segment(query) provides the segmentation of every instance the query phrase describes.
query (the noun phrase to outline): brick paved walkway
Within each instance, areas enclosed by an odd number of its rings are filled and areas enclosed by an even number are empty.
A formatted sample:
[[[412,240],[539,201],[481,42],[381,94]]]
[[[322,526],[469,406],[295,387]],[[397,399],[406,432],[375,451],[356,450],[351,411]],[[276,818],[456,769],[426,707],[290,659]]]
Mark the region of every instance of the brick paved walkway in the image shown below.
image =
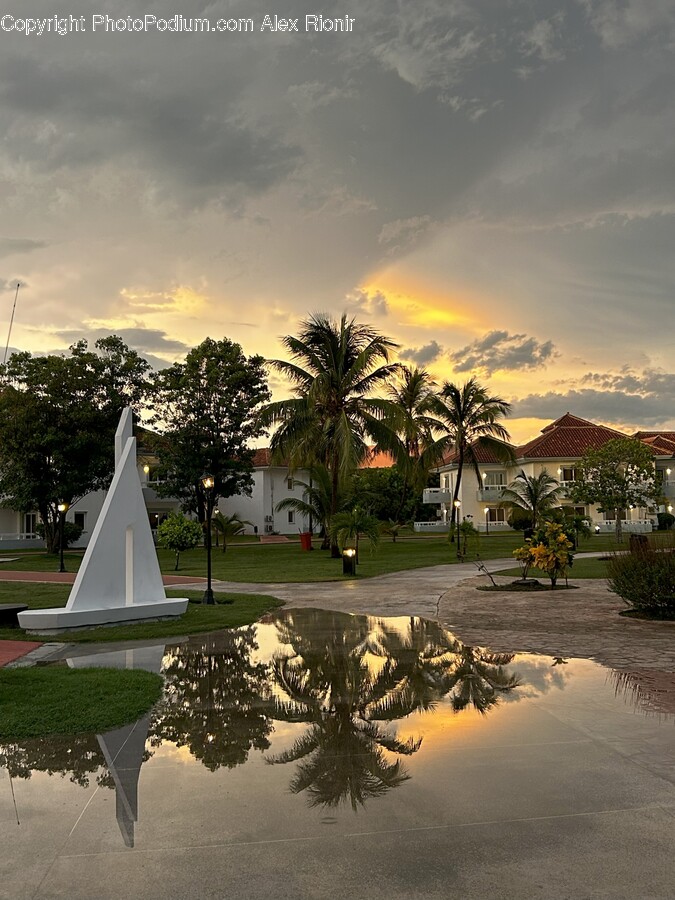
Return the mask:
[[[41,646],[41,642],[15,641],[2,640],[0,643],[0,667],[6,666],[9,663],[18,659]]]
[[[71,584],[75,581],[76,573],[13,571],[1,570],[0,575],[0,582],[58,583]],[[206,582],[206,578],[196,576],[162,575],[164,585],[202,584]]]

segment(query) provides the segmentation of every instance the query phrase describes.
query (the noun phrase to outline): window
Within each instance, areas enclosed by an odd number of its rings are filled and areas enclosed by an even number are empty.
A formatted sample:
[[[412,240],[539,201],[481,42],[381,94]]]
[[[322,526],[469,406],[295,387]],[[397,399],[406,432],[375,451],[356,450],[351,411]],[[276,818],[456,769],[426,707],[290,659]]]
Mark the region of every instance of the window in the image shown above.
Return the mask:
[[[562,467],[560,471],[559,480],[564,482],[577,481],[576,469],[573,467]]]
[[[501,472],[487,472],[485,478],[483,479],[485,486],[502,486],[502,487],[506,485],[505,473]]]
[[[506,520],[506,510],[503,508],[490,508],[487,515],[489,523],[504,523]]]
[[[86,512],[74,512],[74,524],[80,528],[84,531],[85,530]]]
[[[290,476],[287,480],[287,487],[290,492],[294,489],[294,479]]]
[[[295,520],[295,515],[294,511],[288,511],[288,523],[290,524],[294,524]]]
[[[24,533],[27,535],[32,535],[36,533],[37,517],[37,513],[33,512],[25,513],[24,520]]]

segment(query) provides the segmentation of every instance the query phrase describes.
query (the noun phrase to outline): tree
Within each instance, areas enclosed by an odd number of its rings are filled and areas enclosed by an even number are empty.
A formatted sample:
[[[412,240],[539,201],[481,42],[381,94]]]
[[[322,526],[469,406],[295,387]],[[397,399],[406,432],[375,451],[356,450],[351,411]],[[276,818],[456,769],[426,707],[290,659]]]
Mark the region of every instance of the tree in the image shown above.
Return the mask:
[[[486,388],[480,385],[474,377],[461,386],[446,381],[440,393],[430,400],[430,411],[435,419],[434,429],[442,435],[428,448],[428,455],[438,458],[454,448],[457,468],[451,513],[450,534],[453,541],[457,511],[456,502],[459,496],[464,465],[468,463],[473,468],[480,487],[481,481],[477,452],[480,449],[491,451],[497,458],[507,461],[514,457],[511,448],[505,443],[509,438],[509,432],[497,421],[509,413],[511,406],[507,401],[489,395]]]
[[[170,513],[157,529],[157,541],[159,546],[176,553],[174,570],[179,569],[179,556],[181,552],[193,549],[199,544],[203,535],[202,525],[180,513]]]
[[[292,360],[271,359],[268,364],[291,382],[294,397],[268,404],[260,419],[266,427],[279,426],[271,441],[271,448],[276,457],[285,459],[291,468],[322,463],[331,474],[331,517],[338,511],[340,500],[340,481],[356,469],[368,451],[367,438],[377,443],[391,434],[382,419],[393,416],[394,405],[391,400],[374,398],[372,393],[387,384],[399,369],[398,364],[389,364],[390,355],[397,345],[368,325],[359,324],[344,314],[338,323],[326,314],[318,313],[303,321],[298,336],[288,335],[281,340]],[[339,556],[337,545],[333,542],[331,547],[332,555]]]
[[[359,563],[359,538],[362,534],[367,538],[372,548],[376,547],[379,541],[380,533],[380,523],[377,518],[367,513],[362,506],[357,504],[351,510],[337,513],[330,519],[330,531],[331,537],[342,551],[348,543],[353,543],[356,554],[356,562]]]
[[[158,372],[153,379],[153,396],[154,414],[150,422],[160,433],[148,442],[159,459],[157,475],[164,482],[157,487],[160,496],[180,497],[184,510],[194,512],[202,522],[205,515],[205,496],[201,478],[206,472],[214,477],[212,502],[241,493],[251,493],[253,452],[248,443],[263,433],[258,417],[260,407],[269,400],[263,357],[258,356],[246,357],[240,345],[225,338],[219,341],[208,338],[187,354],[185,361]]]
[[[47,550],[57,550],[59,525],[58,503],[66,502],[71,508],[86,493],[108,487],[114,468],[114,436],[122,410],[129,405],[138,409],[147,390],[146,373],[150,365],[114,335],[96,341],[96,351],[90,351],[85,340],[69,347],[69,354],[32,357],[27,352],[14,354],[6,365],[0,366],[0,492],[4,505],[25,512],[37,510],[43,523]]]
[[[435,384],[427,371],[419,368],[401,367],[397,381],[388,387],[387,395],[394,405],[393,418],[389,423],[392,430],[391,442],[387,448],[393,455],[398,470],[402,476],[402,487],[398,506],[392,517],[396,519],[402,517],[409,491],[419,494],[426,485],[430,467],[437,461],[424,452],[433,444],[434,419],[428,414]]]
[[[215,531],[222,539],[222,552],[226,552],[227,546],[227,540],[232,537],[244,533],[246,526],[252,524],[247,520],[242,520],[236,513],[231,515],[225,515],[219,511],[212,516],[211,524]]]
[[[514,479],[502,493],[502,500],[512,503],[530,513],[532,518],[533,527],[538,527],[545,513],[558,503],[563,492],[558,482],[544,469],[536,476],[529,476],[521,469]]]
[[[613,512],[616,522],[616,538],[619,543],[622,537],[621,519],[622,511],[635,506],[648,507],[656,504],[660,496],[660,481],[655,469],[653,452],[649,446],[634,438],[618,438],[609,441],[600,449],[589,449],[582,458],[580,465],[582,479],[572,486],[570,495],[574,501],[597,505],[601,512]]]

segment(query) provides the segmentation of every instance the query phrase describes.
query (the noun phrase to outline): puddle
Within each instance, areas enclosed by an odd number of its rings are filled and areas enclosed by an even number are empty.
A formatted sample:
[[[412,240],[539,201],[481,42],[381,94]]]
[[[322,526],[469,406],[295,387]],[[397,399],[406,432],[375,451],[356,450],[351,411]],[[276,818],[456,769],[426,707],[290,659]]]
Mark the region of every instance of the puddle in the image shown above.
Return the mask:
[[[81,648],[67,660],[70,666],[110,665],[163,672],[166,686],[163,698],[147,717],[113,732],[0,745],[0,790],[3,794],[0,834],[16,847],[55,841],[71,855],[126,849],[293,839],[309,840],[318,835],[425,828],[506,819],[586,814],[601,804],[638,805],[660,798],[673,802],[674,676],[646,669],[617,673],[586,660],[500,653],[466,645],[436,623],[418,618],[385,619],[306,609],[279,612],[258,625],[167,644],[128,648]]]

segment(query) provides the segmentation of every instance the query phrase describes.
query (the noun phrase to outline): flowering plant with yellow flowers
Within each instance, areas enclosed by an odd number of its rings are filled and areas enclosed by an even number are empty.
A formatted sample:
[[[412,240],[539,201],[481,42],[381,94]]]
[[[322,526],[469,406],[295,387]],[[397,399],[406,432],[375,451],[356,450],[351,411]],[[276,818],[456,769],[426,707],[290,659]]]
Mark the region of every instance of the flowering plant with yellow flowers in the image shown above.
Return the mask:
[[[574,544],[563,525],[553,522],[546,522],[543,526],[536,530],[527,544],[514,551],[514,555],[523,568],[523,577],[526,577],[528,567],[533,566],[545,572],[551,580],[552,588],[556,587],[557,579],[561,576],[566,577],[568,568],[572,565]]]

